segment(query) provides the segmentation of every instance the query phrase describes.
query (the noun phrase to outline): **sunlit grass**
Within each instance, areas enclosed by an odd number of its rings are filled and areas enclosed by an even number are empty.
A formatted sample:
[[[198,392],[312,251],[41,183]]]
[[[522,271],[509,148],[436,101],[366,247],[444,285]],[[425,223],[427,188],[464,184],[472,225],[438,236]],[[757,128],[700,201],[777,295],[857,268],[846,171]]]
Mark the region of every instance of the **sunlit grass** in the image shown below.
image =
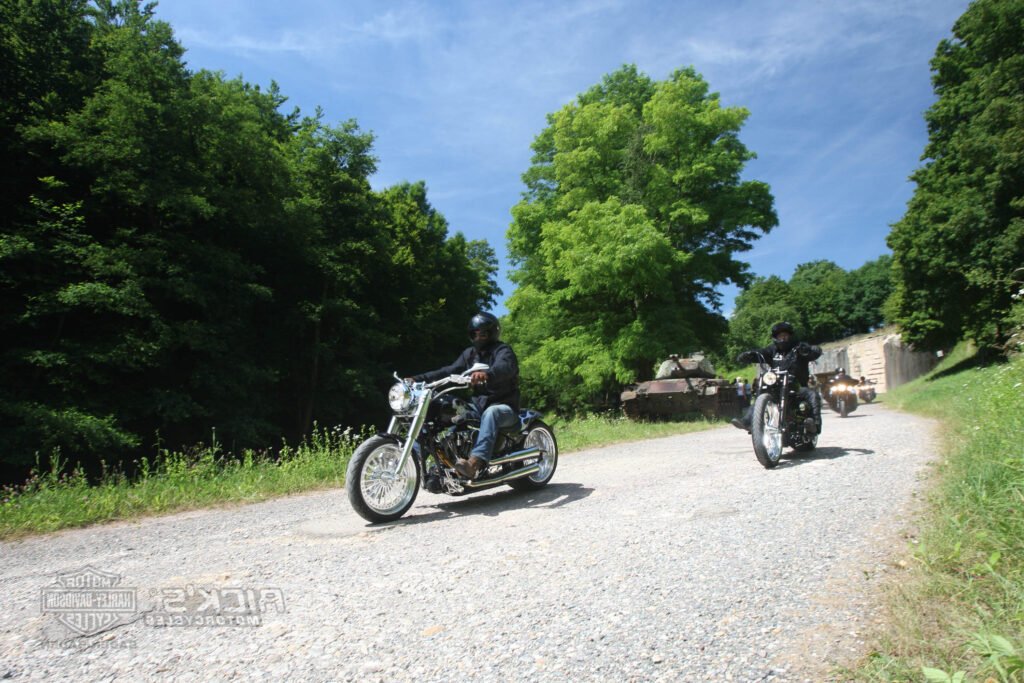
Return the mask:
[[[349,459],[360,438],[349,430],[316,429],[310,439],[296,447],[284,447],[274,452],[244,451],[238,458],[226,456],[217,445],[199,447],[188,453],[162,452],[154,458],[137,463],[138,474],[131,480],[120,474],[109,474],[91,485],[81,471],[63,472],[59,457],[54,458],[47,470],[35,472],[25,485],[0,489],[0,539],[108,521],[183,510],[223,503],[252,502],[303,491],[342,486]]]
[[[886,395],[888,405],[934,417],[943,425],[943,455],[909,576],[891,592],[889,628],[879,637],[875,652],[854,675],[857,679],[878,681],[957,680],[958,673],[963,680],[1024,681],[1024,359],[985,365],[971,362],[971,350],[962,346],[932,374]]]
[[[726,423],[697,418],[689,421],[668,421],[646,422],[634,421],[613,413],[601,415],[592,415],[568,420],[562,419],[551,420],[551,426],[555,429],[560,449],[563,453],[614,444],[688,433],[721,426]]]

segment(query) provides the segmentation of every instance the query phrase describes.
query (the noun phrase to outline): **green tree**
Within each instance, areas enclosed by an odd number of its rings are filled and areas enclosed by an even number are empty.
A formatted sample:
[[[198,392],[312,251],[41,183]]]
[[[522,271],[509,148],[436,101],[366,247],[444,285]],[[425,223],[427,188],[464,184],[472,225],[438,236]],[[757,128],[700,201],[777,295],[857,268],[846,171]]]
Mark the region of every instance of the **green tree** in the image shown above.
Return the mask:
[[[893,252],[896,286],[888,308],[893,321],[901,325],[905,339],[930,349],[946,346],[965,336],[990,345],[1001,342],[1008,332],[1006,320],[1011,308],[1013,291],[1012,272],[1024,263],[1024,109],[1024,0],[975,0],[954,25],[952,38],[941,41],[931,64],[937,100],[925,115],[929,131],[923,166],[911,176],[917,187],[903,218],[894,225],[887,241]]]
[[[843,307],[847,281],[847,272],[836,264],[827,260],[819,260],[798,265],[789,281],[792,302],[798,310],[799,319],[791,321],[801,329],[804,337],[810,341],[819,343],[842,338],[848,332],[847,313]]]
[[[893,290],[893,260],[891,255],[885,254],[848,273],[842,297],[843,318],[845,325],[843,336],[871,331],[885,324],[884,306]]]
[[[533,164],[523,177],[528,189],[514,211],[508,239],[517,289],[509,300],[509,337],[516,343],[531,397],[539,396],[546,406],[571,410],[609,402],[624,383],[649,378],[657,359],[670,351],[718,347],[726,327],[715,288],[726,282],[747,283],[746,265],[735,257],[778,222],[766,184],[740,180],[740,171],[753,154],[740,143],[737,133],[748,113],[743,108],[725,108],[693,69],[678,70],[667,81],[655,82],[627,65],[548,118],[549,125],[535,138]]]
[[[735,302],[735,310],[729,322],[729,328],[725,346],[726,356],[723,360],[725,365],[733,364],[737,355],[744,351],[765,346],[770,340],[771,326],[780,321],[789,321],[799,328],[800,314],[793,300],[793,292],[790,284],[775,276],[756,279],[753,284],[737,296]],[[803,329],[797,329],[798,337],[804,334]]]
[[[336,126],[281,110],[286,100],[274,83],[266,90],[215,72],[188,72],[170,26],[153,18],[153,6],[134,1],[11,0],[0,3],[0,55],[11,65],[0,72],[6,95],[0,105],[0,145],[8,155],[0,208],[0,464],[23,468],[55,447],[88,467],[153,453],[154,442],[177,449],[209,438],[212,428],[228,447],[264,446],[304,435],[314,420],[361,425],[386,409],[379,392],[394,369],[410,370],[445,360],[466,343],[464,323],[475,310],[494,303],[498,260],[488,244],[449,234],[447,220],[430,205],[422,182],[374,193],[368,180],[375,168],[371,137],[352,120]]]

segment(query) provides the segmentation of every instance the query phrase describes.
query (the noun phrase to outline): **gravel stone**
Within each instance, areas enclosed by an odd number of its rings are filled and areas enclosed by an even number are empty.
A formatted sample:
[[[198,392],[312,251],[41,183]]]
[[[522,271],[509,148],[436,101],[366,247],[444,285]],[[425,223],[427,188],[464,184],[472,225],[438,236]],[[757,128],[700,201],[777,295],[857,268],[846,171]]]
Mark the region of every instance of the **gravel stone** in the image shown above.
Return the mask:
[[[865,635],[879,619],[878,590],[883,581],[898,575],[917,494],[923,490],[936,446],[936,423],[873,404],[860,406],[848,419],[827,412],[817,452],[797,455],[788,451],[778,469],[765,471],[754,458],[748,434],[729,427],[563,455],[552,483],[540,492],[518,493],[504,487],[461,498],[421,493],[405,519],[373,527],[353,513],[341,489],[243,506],[203,510],[56,533],[0,544],[0,678],[15,680],[205,680],[564,681],[684,680],[783,681],[822,680],[835,665],[850,663],[866,653]],[[122,623],[90,638],[77,635],[41,608],[41,589],[56,586],[57,575],[88,567],[122,577],[118,586],[137,589],[137,610]],[[145,622],[168,589],[281,590],[285,612],[270,604],[259,626],[151,626]]]

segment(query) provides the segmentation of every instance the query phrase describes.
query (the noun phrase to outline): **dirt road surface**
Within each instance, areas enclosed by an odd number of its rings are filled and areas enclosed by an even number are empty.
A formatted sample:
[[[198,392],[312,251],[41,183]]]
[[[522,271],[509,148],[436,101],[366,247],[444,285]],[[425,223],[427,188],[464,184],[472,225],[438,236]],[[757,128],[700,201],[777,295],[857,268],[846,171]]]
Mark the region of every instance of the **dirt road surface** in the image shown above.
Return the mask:
[[[814,454],[790,457],[770,472],[756,463],[748,435],[731,427],[565,454],[549,487],[532,495],[501,488],[458,499],[422,492],[405,519],[373,527],[354,514],[340,489],[243,506],[199,511],[75,530],[0,544],[0,680],[123,680],[642,681],[819,681],[835,666],[863,654],[865,632],[878,620],[878,584],[900,578],[898,560],[906,555],[905,531],[935,455],[936,423],[866,404],[845,420],[826,410],[824,432]]]

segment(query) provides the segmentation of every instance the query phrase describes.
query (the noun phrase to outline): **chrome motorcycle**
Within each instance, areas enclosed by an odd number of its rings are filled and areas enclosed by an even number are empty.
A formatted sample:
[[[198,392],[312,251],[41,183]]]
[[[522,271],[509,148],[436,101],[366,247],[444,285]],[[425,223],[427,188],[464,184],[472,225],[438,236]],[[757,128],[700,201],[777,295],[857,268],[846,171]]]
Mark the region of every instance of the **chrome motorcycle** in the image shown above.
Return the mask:
[[[784,448],[788,446],[800,451],[810,451],[817,447],[818,436],[813,407],[799,395],[800,386],[794,374],[794,367],[797,361],[797,349],[792,349],[786,355],[778,354],[771,358],[758,354],[760,358],[758,378],[755,382],[756,392],[751,419],[751,431],[754,453],[763,468],[771,469],[778,465]]]
[[[408,382],[395,375],[397,382],[390,389],[388,399],[394,414],[387,431],[370,437],[356,449],[347,468],[346,488],[351,505],[358,514],[370,522],[386,522],[401,518],[412,505],[421,487],[431,492],[459,496],[507,484],[517,490],[535,490],[546,486],[557,468],[558,450],[553,430],[540,419],[541,415],[533,410],[520,410],[518,425],[499,433],[490,463],[472,481],[463,477],[453,468],[457,459],[469,458],[480,424],[480,416],[474,404],[451,393],[469,386],[471,373],[489,370],[487,365],[478,363],[461,374],[448,376],[432,382]]]

